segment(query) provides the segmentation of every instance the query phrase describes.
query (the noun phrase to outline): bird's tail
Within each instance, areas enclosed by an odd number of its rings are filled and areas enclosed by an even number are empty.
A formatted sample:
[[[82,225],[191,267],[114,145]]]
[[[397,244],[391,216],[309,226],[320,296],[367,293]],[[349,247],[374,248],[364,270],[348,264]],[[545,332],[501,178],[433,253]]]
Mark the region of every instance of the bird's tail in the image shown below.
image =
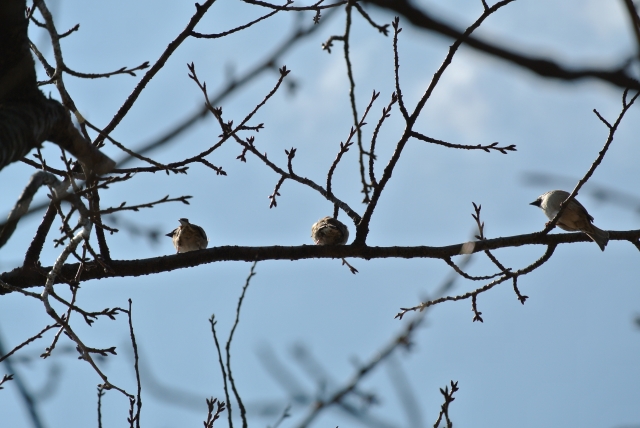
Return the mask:
[[[593,229],[586,233],[593,241],[597,243],[603,252],[609,240],[609,233],[606,231],[600,229],[593,225],[591,225]]]

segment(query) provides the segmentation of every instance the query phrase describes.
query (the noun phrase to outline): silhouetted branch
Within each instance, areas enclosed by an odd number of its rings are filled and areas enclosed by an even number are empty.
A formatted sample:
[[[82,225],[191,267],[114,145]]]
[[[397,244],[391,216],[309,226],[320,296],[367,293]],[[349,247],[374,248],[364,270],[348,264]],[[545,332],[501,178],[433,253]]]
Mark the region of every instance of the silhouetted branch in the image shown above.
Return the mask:
[[[382,34],[385,36],[388,36],[388,30],[389,24],[380,25],[374,22],[372,18],[369,15],[362,7],[359,3],[355,2],[354,1],[353,5],[356,9],[367,21],[371,25],[375,28]]]
[[[138,349],[132,322],[132,300],[128,298],[129,307],[127,312],[130,336],[131,341],[133,350],[134,360],[134,369],[136,377],[137,390],[136,399],[136,412],[134,417],[136,424],[136,428],[140,428],[140,419],[142,403],[141,400],[141,382],[139,366],[139,362]]]
[[[596,109],[593,110],[600,120],[609,128],[609,134],[607,140],[592,165],[575,187],[571,193],[561,205],[559,210],[556,214],[553,219],[546,223],[545,228],[539,233],[546,234],[552,230],[556,225],[570,201],[574,199],[584,184],[588,181],[602,161],[614,139],[614,136],[625,114],[634,103],[636,99],[640,96],[640,90],[629,100],[627,100],[628,92],[628,88],[623,92],[622,101],[622,109],[613,125],[609,124],[599,113]]]
[[[276,48],[273,53],[264,60],[258,63],[241,77],[233,79],[229,82],[213,96],[209,98],[211,105],[218,105],[231,94],[259,76],[266,71],[274,69],[274,64],[279,63],[281,57],[300,42],[318,30],[327,19],[325,18],[318,23],[304,28],[299,28]],[[143,145],[135,152],[142,154],[155,149],[172,141],[199,121],[209,116],[207,106],[205,105],[161,136]],[[119,161],[117,164],[121,166],[131,161],[134,157],[130,156]],[[336,10],[332,8],[328,10],[327,17]]]
[[[636,39],[637,56],[640,60],[640,17],[637,10],[636,6],[632,0],[623,0],[627,10]]]
[[[401,319],[406,313],[414,311],[422,311],[429,307],[448,301],[457,301],[472,298],[472,310],[474,313],[474,317],[473,321],[478,321],[482,322],[481,314],[478,310],[476,300],[478,295],[487,291],[511,278],[515,278],[529,273],[536,269],[548,261],[554,253],[557,243],[550,243],[543,255],[533,263],[517,271],[509,271],[493,281],[473,291],[455,296],[449,296],[427,301],[417,306],[409,308],[402,308],[395,318]],[[487,242],[490,240],[478,241],[479,244]]]
[[[223,385],[226,399],[228,416],[229,428],[233,428],[233,424],[231,404],[230,397],[228,389],[228,378],[227,371],[224,364],[220,345],[218,340],[216,331],[214,326],[218,323],[215,320],[215,318],[213,314],[209,320],[218,356],[220,368],[223,378]]]
[[[244,286],[243,286],[236,310],[236,317],[227,342],[225,347],[226,351],[226,363],[228,376],[231,387],[234,394],[240,410],[240,415],[242,420],[243,428],[247,428],[246,410],[236,387],[232,374],[230,359],[230,353],[231,345],[235,331],[239,323],[240,312],[244,298],[252,277],[256,275],[255,270],[257,264],[256,260],[252,265]]]
[[[123,104],[108,125],[103,129],[102,134],[95,140],[98,144],[103,141],[106,135],[109,135],[126,115],[148,83],[164,66],[166,62],[173,53],[190,35],[195,27],[215,1],[216,0],[205,0],[202,4],[196,3],[196,11],[183,31],[172,41],[154,64],[145,74],[136,87]]]
[[[299,260],[315,258],[360,258],[368,260],[382,258],[437,258],[442,259],[463,254],[472,254],[480,251],[528,245],[538,245],[553,246],[581,242],[591,242],[590,238],[582,233],[568,233],[543,235],[535,233],[490,239],[477,242],[469,242],[439,247],[422,246],[404,247],[375,247],[351,245],[337,246],[318,246],[314,245],[253,247],[231,246],[220,246],[199,251],[144,259],[128,260],[111,260],[110,265],[112,272],[104,272],[95,261],[86,262],[87,268],[80,281],[112,277],[124,277],[154,274],[216,262],[226,261]],[[44,285],[45,281],[41,274],[20,267],[0,275],[2,281],[21,288]],[[628,241],[632,243],[640,238],[640,229],[626,231],[610,231],[610,241]],[[78,264],[65,264],[60,270],[61,279],[56,279],[56,283],[65,282],[65,278],[73,277],[78,268]],[[0,294],[7,294],[6,290],[0,289]]]
[[[149,67],[149,62],[145,60],[145,62],[137,66],[132,68],[122,67],[117,70],[112,72],[98,73],[84,73],[75,71],[71,69],[65,65],[64,70],[67,73],[73,76],[80,78],[92,79],[99,78],[108,78],[115,75],[123,74],[127,74],[131,76],[136,76],[135,71],[142,70]],[[60,35],[61,38],[66,36],[64,35]]]
[[[257,23],[270,17],[282,10],[283,9],[276,9],[271,12],[244,25],[236,27],[231,30],[226,31],[221,33],[211,34],[204,34],[192,31],[189,35],[195,38],[212,39],[221,38],[250,27]],[[287,0],[287,5],[293,3],[293,0]]]
[[[0,231],[0,247],[2,247],[9,239],[15,230],[18,223],[21,218],[28,210],[34,195],[41,186],[46,184],[52,186],[59,182],[51,173],[40,171],[32,175],[27,185],[20,196],[13,209],[10,213],[7,220]]]
[[[104,387],[103,385],[99,385],[97,388],[98,392],[97,410],[98,416],[98,428],[102,428],[102,398],[105,394]]]
[[[40,332],[29,338],[20,344],[16,346],[10,351],[0,356],[0,363],[6,359],[22,348],[33,342],[38,339],[42,338],[42,335],[46,332],[54,328],[60,327],[60,324],[51,324],[53,325],[48,325],[40,331]]]
[[[317,1],[314,5],[297,7],[293,6],[283,6],[277,5],[263,1],[257,0],[242,0],[246,3],[264,7],[274,9],[286,11],[318,11],[337,7],[348,3],[348,0],[338,1],[332,4],[324,5],[320,5],[324,0]]]
[[[143,208],[153,208],[155,205],[164,203],[173,202],[181,202],[184,204],[189,205],[188,199],[192,198],[192,196],[183,196],[175,198],[169,198],[169,194],[163,198],[159,200],[152,202],[137,205],[129,206],[126,205],[126,202],[122,202],[118,207],[114,207],[105,209],[99,211],[100,214],[111,214],[116,212],[128,210],[136,212]]]
[[[444,141],[435,139],[424,135],[414,131],[411,131],[411,136],[420,140],[431,143],[441,145],[446,147],[470,150],[482,150],[486,152],[490,152],[492,150],[498,151],[503,154],[507,154],[508,151],[516,151],[516,146],[512,144],[508,146],[499,147],[497,142],[486,145],[465,145],[449,143]]]
[[[0,389],[4,389],[4,388],[3,384],[7,382],[8,381],[13,380],[14,376],[13,374],[5,374],[1,380],[0,378]]]
[[[200,158],[206,156],[222,145],[227,139],[232,138],[243,147],[242,154],[236,158],[244,161],[246,152],[250,152],[260,159],[262,162],[282,177],[293,180],[310,187],[317,191],[328,200],[338,205],[342,209],[357,223],[360,221],[360,216],[345,203],[311,180],[299,176],[293,173],[288,173],[269,160],[266,153],[261,153],[254,144],[254,137],[252,136],[244,140],[237,136],[237,132],[245,127],[246,124],[260,108],[264,106],[269,99],[275,94],[290,71],[284,65],[280,70],[280,78],[274,87],[265,97],[242,121],[239,125],[233,128],[233,122],[224,122],[222,115],[222,109],[213,107],[206,97],[206,84],[200,82],[196,74],[194,65],[190,63],[189,67],[190,73],[189,77],[194,80],[205,96],[205,102],[209,110],[217,120],[223,132],[220,141],[210,148],[191,159]],[[177,164],[188,163],[189,159]],[[291,160],[289,157],[288,162],[289,169]]]
[[[370,148],[369,153],[369,176],[371,187],[374,188],[377,186],[377,181],[375,177],[374,170],[374,162],[376,158],[375,153],[375,148],[378,135],[383,123],[386,118],[390,117],[390,114],[392,107],[398,100],[397,94],[395,92],[391,94],[391,99],[387,107],[383,108],[382,115],[379,120],[376,126],[372,136]]]
[[[216,398],[210,397],[212,398],[206,399],[206,401],[208,412],[207,418],[204,422],[204,428],[213,428],[213,425],[216,420],[219,419],[220,415],[225,409],[225,402],[219,402]],[[216,406],[216,402],[217,404],[217,409]]]
[[[451,62],[455,54],[461,45],[482,23],[487,18],[502,7],[512,2],[514,0],[503,0],[488,9],[452,44],[444,61],[434,75],[427,89],[418,102],[414,110],[408,118],[403,110],[402,97],[398,82],[395,87],[399,98],[399,105],[406,122],[406,127],[387,165],[384,170],[383,174],[373,192],[370,203],[368,204],[362,219],[357,226],[354,245],[364,245],[369,232],[369,225],[370,221],[379,199],[387,183],[391,177],[395,167],[407,142],[411,136],[412,129],[416,122],[425,104],[430,97],[445,71]],[[393,24],[395,35],[395,39],[400,31],[397,18]]]
[[[499,272],[495,274],[491,275],[483,276],[473,276],[466,273],[460,268],[449,258],[442,258],[448,265],[454,269],[454,271],[464,278],[469,280],[478,281],[491,279],[499,276],[503,275],[503,272]]]
[[[458,382],[450,381],[451,391],[448,386],[444,388],[444,391],[441,387],[440,391],[444,398],[444,402],[441,406],[441,410],[437,419],[434,425],[434,428],[439,428],[443,416],[445,417],[446,423],[446,428],[452,428],[453,426],[449,416],[449,406],[455,399],[452,395],[460,389],[457,386]]]
[[[52,201],[49,206],[36,232],[36,234],[31,243],[25,255],[23,266],[27,267],[30,266],[36,266],[45,243],[46,237],[53,223],[57,212],[56,203]]]
[[[629,88],[640,90],[640,82],[629,73],[625,66],[615,66],[608,69],[604,68],[591,68],[587,66],[572,66],[561,64],[549,58],[532,56],[527,56],[519,52],[491,43],[486,42],[474,37],[467,37],[464,43],[469,46],[484,53],[502,59],[511,64],[530,71],[543,77],[554,78],[569,81],[573,81],[588,78],[592,78],[603,81],[622,88]],[[445,21],[436,18],[425,10],[414,6],[414,2],[407,0],[366,0],[366,2],[391,11],[395,14],[400,14],[417,27],[432,31],[454,39],[459,39],[464,33],[454,28]]]
[[[399,108],[404,119],[407,121],[409,120],[409,116],[408,112],[404,103],[403,96],[400,83],[399,70],[400,65],[399,62],[398,41],[399,35],[402,30],[399,25],[400,19],[396,16],[393,21],[392,24],[394,31],[393,43],[394,63],[394,72],[395,92],[397,96]]]

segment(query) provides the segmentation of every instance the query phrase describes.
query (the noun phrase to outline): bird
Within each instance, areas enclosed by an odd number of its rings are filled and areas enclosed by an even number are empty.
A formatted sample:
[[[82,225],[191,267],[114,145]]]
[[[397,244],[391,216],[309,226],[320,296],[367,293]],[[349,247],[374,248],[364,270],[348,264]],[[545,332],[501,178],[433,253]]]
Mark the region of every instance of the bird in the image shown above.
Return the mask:
[[[591,223],[595,220],[587,211],[582,204],[574,198],[567,205],[557,223],[558,227],[566,231],[581,231],[588,235],[600,248],[603,252],[609,240],[609,232],[600,229]],[[560,209],[560,205],[570,196],[570,193],[562,190],[553,190],[543,194],[529,204],[541,208],[545,214],[550,220],[553,219]]]
[[[173,244],[177,251],[177,253],[181,253],[205,249],[209,243],[205,232],[203,228],[194,224],[191,224],[187,218],[179,218],[180,226],[165,235],[172,238]]]
[[[332,217],[327,216],[314,223],[311,229],[311,237],[316,245],[345,245],[349,236],[348,228],[343,223]]]

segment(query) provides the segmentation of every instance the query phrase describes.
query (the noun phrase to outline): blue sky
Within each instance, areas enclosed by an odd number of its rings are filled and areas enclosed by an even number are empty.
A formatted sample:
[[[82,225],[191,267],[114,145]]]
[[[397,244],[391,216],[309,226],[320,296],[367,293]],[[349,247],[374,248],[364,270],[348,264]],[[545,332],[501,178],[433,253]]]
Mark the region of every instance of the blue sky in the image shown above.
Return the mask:
[[[607,427],[639,426],[640,376],[640,332],[632,321],[640,312],[638,251],[629,243],[615,241],[602,253],[593,242],[560,246],[549,263],[519,281],[520,290],[530,299],[522,306],[507,282],[477,298],[485,323],[473,323],[470,301],[450,302],[433,308],[415,337],[415,350],[395,355],[422,413],[423,425],[433,425],[441,403],[440,388],[458,380],[460,389],[450,410],[454,424],[461,426],[525,427],[554,426]],[[488,238],[528,233],[542,229],[547,218],[528,203],[554,186],[570,190],[588,169],[607,139],[607,130],[592,112],[594,108],[612,122],[621,110],[621,90],[594,80],[567,83],[544,79],[463,46],[445,74],[416,126],[425,135],[459,144],[516,144],[518,151],[509,154],[457,151],[416,141],[409,143],[373,217],[368,245],[448,245],[467,241],[475,232],[471,201],[481,205]],[[282,408],[294,400],[272,377],[259,358],[270,348],[312,397],[318,388],[291,355],[296,343],[306,346],[341,386],[355,373],[354,361],[367,362],[404,324],[394,318],[400,307],[415,306],[449,275],[449,268],[440,260],[349,260],[361,272],[354,276],[338,260],[271,261],[259,263],[247,294],[232,351],[234,372],[240,393],[252,410],[273,401]],[[133,320],[144,364],[157,382],[173,389],[189,404],[175,405],[158,398],[156,384],[143,380],[142,425],[148,427],[198,426],[206,415],[205,396],[224,397],[208,319],[214,312],[221,337],[226,338],[250,264],[235,262],[211,264],[148,277],[83,282],[78,299],[83,308],[96,310],[133,303]],[[310,245],[310,224],[332,212],[332,205],[312,190],[288,181],[282,186],[277,208],[269,209],[269,198],[279,177],[254,158],[238,163],[239,147],[228,143],[207,159],[229,173],[225,178],[200,165],[191,166],[188,175],[141,174],[102,193],[102,206],[143,203],[169,196],[192,195],[191,205],[171,204],[120,215],[121,219],[168,233],[183,216],[206,229],[211,245]],[[252,121],[266,125],[256,136],[256,145],[280,165],[286,165],[285,148],[297,147],[294,169],[299,173],[321,183],[351,125],[347,77],[339,43],[330,55],[319,48],[328,36],[344,31],[341,13],[282,59],[298,86],[294,93],[282,89]],[[280,14],[246,31],[216,41],[191,39],[184,43],[149,85],[112,137],[135,150],[202,106],[201,92],[187,76],[187,63],[194,62],[199,76],[214,93],[234,71],[239,76],[268,54],[294,28],[295,16]],[[569,64],[613,67],[637,50],[621,1],[515,1],[488,19],[478,32],[479,37]],[[80,22],[80,31],[63,40],[64,59],[71,68],[85,72],[101,72],[156,60],[168,43],[183,29],[194,10],[190,2],[114,0],[110,2],[65,1],[50,5],[60,32]],[[590,192],[599,185],[637,196],[640,116],[636,105],[628,113],[607,156],[579,197],[601,229],[638,229],[638,212],[596,200]],[[38,407],[48,426],[96,426],[96,386],[100,380],[87,364],[61,352],[48,360],[17,366],[32,391],[41,388],[52,366],[62,370],[58,390]],[[363,131],[366,141],[394,89],[392,39],[382,36],[359,17],[354,20],[352,55],[359,109],[362,113],[373,90],[382,92]],[[402,19],[399,46],[404,101],[411,107],[421,95],[446,54],[450,40],[414,29]],[[97,126],[105,126],[141,78],[121,75],[96,81],[65,77],[65,83],[81,113]],[[132,392],[135,388],[126,318],[121,314],[116,321],[100,321],[89,329],[74,315],[76,331],[93,347],[118,346],[118,354],[101,364],[112,382]],[[0,298],[0,332],[5,344],[15,345],[50,322],[40,302],[13,294]],[[361,389],[376,393],[382,401],[370,413],[393,426],[410,426],[385,365],[364,381]],[[209,118],[161,150],[148,154],[161,163],[195,155],[216,142],[220,128]],[[219,0],[196,28],[202,32],[221,32],[259,16],[260,11],[231,0]],[[266,73],[222,103],[225,118],[238,123],[276,83],[278,73]],[[154,243],[122,233],[108,237],[113,258],[130,260],[174,253],[169,237]],[[334,192],[362,214],[356,150],[348,152],[335,173]],[[482,12],[480,1],[450,0],[419,3],[464,29]],[[2,272],[18,265],[41,219],[36,216],[23,220],[9,243],[0,250]],[[1,171],[7,213],[34,170],[18,162]],[[0,393],[0,405],[6,426],[28,426],[28,418],[12,384]],[[382,171],[403,128],[396,108],[379,137],[377,173]],[[104,399],[104,427],[126,423],[128,402],[116,392],[109,392]],[[503,263],[518,269],[538,259],[544,248],[525,247],[495,251]],[[318,418],[314,426],[362,426],[359,422],[331,409]],[[528,173],[559,175],[574,180],[537,186],[526,179]],[[477,275],[494,273],[493,265],[478,253],[467,269]],[[51,265],[61,250],[52,248],[55,225],[42,256],[43,265]],[[294,426],[309,410],[295,406],[283,426]],[[51,335],[30,346],[24,354],[38,356],[51,341]],[[453,294],[474,289],[478,284],[458,280]],[[249,420],[252,425],[274,425],[277,415]],[[370,8],[377,23],[391,22],[393,16]],[[44,153],[54,166],[60,154],[48,143]],[[31,39],[43,45],[42,32],[31,27]],[[109,144],[104,150],[116,160],[123,155]]]

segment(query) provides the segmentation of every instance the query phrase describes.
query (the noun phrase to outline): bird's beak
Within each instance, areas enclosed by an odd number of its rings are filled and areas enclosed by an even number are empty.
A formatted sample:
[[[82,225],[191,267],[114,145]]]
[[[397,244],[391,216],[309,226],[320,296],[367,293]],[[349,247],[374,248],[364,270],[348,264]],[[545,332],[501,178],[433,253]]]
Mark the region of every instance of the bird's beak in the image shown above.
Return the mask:
[[[170,237],[173,237],[174,233],[173,231],[169,233],[164,236]]]
[[[534,201],[529,204],[535,206],[540,207],[541,205],[541,201],[538,199]]]

